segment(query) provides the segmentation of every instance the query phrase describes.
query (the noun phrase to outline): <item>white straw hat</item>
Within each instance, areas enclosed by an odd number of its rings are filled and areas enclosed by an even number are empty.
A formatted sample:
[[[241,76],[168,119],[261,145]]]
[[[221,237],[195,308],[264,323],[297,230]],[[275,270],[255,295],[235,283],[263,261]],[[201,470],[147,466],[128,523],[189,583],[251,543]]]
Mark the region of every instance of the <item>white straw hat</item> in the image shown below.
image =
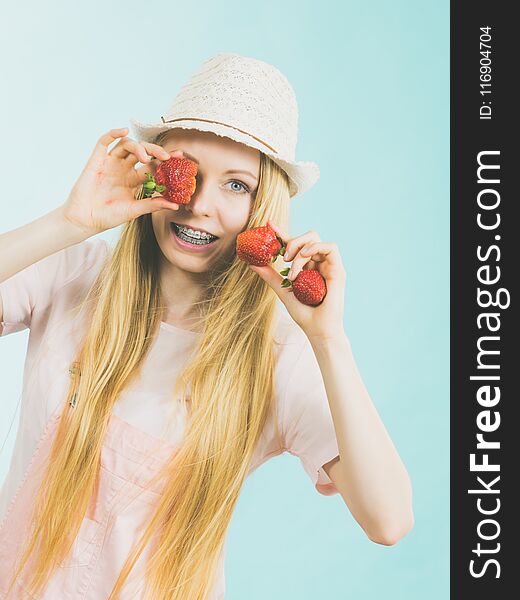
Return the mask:
[[[175,128],[194,129],[215,133],[259,150],[268,156],[286,172],[289,178],[290,197],[300,195],[314,185],[321,175],[317,163],[296,161],[295,155],[298,132],[298,106],[293,88],[283,74],[273,66],[260,60],[233,53],[220,53],[204,62],[199,70],[195,72],[175,97],[171,107],[159,123],[149,124],[130,119],[136,140],[150,142],[162,131]]]

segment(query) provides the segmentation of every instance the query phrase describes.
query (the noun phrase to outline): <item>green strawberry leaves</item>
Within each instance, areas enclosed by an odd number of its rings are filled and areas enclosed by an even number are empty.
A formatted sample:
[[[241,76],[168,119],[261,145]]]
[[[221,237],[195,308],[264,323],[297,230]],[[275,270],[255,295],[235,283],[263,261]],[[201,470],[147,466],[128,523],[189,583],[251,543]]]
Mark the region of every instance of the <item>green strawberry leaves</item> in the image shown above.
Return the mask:
[[[280,271],[279,273],[285,277],[283,281],[281,283],[281,287],[288,287],[292,285],[292,282],[288,279],[286,277],[288,274],[290,270],[290,267],[287,267]]]
[[[167,188],[163,185],[157,185],[155,181],[152,173],[146,173],[147,178],[143,185],[144,193],[144,197],[147,198],[151,197],[155,192],[162,193]]]

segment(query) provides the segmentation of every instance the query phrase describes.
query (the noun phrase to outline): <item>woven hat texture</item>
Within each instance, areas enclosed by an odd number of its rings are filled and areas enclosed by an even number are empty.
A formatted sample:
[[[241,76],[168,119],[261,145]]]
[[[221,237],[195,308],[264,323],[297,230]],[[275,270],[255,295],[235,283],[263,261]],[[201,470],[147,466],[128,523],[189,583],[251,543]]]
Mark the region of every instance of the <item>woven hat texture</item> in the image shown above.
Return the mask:
[[[167,112],[156,123],[144,123],[131,117],[130,121],[136,140],[152,142],[158,134],[167,129],[181,128],[212,132],[257,149],[267,155],[285,171],[289,178],[290,197],[299,195],[311,188],[320,177],[319,166],[313,162],[296,161],[295,155],[298,133],[298,108],[295,93],[287,78],[275,67],[263,61],[233,53],[219,53],[203,63],[179,91]]]

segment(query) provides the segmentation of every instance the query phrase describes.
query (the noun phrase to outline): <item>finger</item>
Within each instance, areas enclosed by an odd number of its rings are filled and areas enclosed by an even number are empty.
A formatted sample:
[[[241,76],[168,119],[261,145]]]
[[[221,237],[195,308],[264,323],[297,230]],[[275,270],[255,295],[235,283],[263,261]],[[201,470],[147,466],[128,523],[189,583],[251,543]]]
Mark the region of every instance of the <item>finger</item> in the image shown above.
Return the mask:
[[[133,165],[139,161],[144,163],[150,160],[146,151],[146,150],[142,144],[136,141],[126,137],[124,137],[109,151],[109,155],[119,159],[128,159],[128,162],[134,161]]]
[[[147,174],[151,173],[153,176],[160,162],[159,157],[150,160],[141,167],[134,169],[137,176],[137,184],[140,185],[147,180]],[[150,144],[145,142],[144,144],[153,146],[148,150],[151,152],[156,152],[156,154],[164,156],[166,160],[172,157],[182,158],[184,155],[182,151],[177,149],[169,151],[164,150],[162,147],[155,144]],[[139,161],[134,161],[134,165]],[[128,157],[126,161],[131,160]],[[178,209],[178,204],[176,206]]]
[[[304,245],[310,242],[316,242],[321,240],[318,233],[312,230],[310,230],[304,234],[289,240],[286,245],[286,251],[284,255],[284,261],[288,262],[292,261]]]
[[[275,231],[282,240],[284,243],[290,239],[288,232],[287,232],[277,225],[270,220],[266,221],[270,227]]]
[[[160,210],[176,210],[172,208],[179,205],[170,202],[161,196],[156,197],[146,198],[134,201],[130,210],[132,219],[137,218],[146,214],[156,212]]]
[[[162,146],[155,144],[147,142],[141,142],[140,145],[142,146],[143,150],[142,156],[144,156],[146,160],[141,160],[141,152],[138,157],[134,154],[130,154],[125,158],[125,162],[129,162],[130,164],[134,165],[138,162],[142,162],[143,164],[151,162],[155,158],[164,161],[170,159],[170,154]]]
[[[141,198],[136,197],[138,196],[134,192],[134,196],[138,201],[142,202],[143,200],[147,201],[152,200],[159,202],[162,209],[166,209],[170,210],[175,211],[179,210],[180,204],[172,202],[163,196],[156,192],[154,195],[148,198],[141,197]]]
[[[324,253],[320,252],[318,247],[315,248],[311,247],[304,247],[300,252],[301,257],[309,257],[310,262],[318,263],[324,261],[328,259],[328,255]],[[312,243],[315,244],[317,243]]]
[[[304,256],[308,256],[315,260],[322,262],[328,258],[334,262],[342,265],[341,255],[337,244],[333,242],[325,242],[321,241],[313,243],[306,248],[301,250],[301,254]]]
[[[154,168],[158,167],[161,161],[162,160],[167,160],[172,157],[183,158],[184,156],[183,152],[180,150],[173,150],[171,151],[166,151],[167,155],[168,155],[166,159],[162,159],[157,158],[153,157],[147,164],[149,165],[153,165]]]
[[[295,306],[298,310],[302,310],[302,304],[295,298],[292,286],[284,287],[281,285],[284,279],[271,265],[259,267],[258,266],[248,265],[250,269],[255,271],[267,284],[269,284],[280,300],[287,308],[290,313]]]
[[[313,243],[308,243],[303,246],[296,256],[292,264],[289,272],[287,278],[292,281],[296,278],[303,267],[311,258],[317,262],[321,262],[326,259],[333,251],[333,244],[324,242],[311,242]]]
[[[317,270],[318,266],[318,265],[320,261],[311,259],[310,261],[303,265],[302,270]]]
[[[292,295],[292,291],[291,287],[282,287],[281,283],[284,279],[284,277],[280,275],[276,269],[269,265],[263,266],[257,266],[248,264],[249,268],[257,273],[274,291],[283,303],[286,305],[291,301]]]
[[[172,150],[168,151],[170,155],[170,157],[173,157],[184,158],[184,155],[183,151],[179,149],[174,149],[176,150]]]
[[[150,198],[163,198],[166,202],[166,206],[164,207],[170,210],[179,210],[180,204],[171,201],[166,198],[159,193],[154,191],[154,195]]]
[[[100,136],[97,142],[91,155],[91,160],[98,161],[106,157],[109,145],[119,138],[123,136],[128,132],[128,128],[120,128],[112,129],[106,133]]]

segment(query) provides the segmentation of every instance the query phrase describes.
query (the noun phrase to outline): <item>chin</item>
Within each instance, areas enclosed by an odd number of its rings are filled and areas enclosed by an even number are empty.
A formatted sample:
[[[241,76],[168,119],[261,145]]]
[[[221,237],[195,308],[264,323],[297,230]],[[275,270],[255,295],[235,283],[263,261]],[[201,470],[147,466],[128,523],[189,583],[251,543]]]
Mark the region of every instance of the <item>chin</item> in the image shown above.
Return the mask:
[[[209,269],[214,260],[208,260],[208,257],[196,256],[187,256],[182,254],[181,252],[173,251],[169,249],[169,256],[165,256],[169,262],[177,267],[190,272],[204,272]]]

